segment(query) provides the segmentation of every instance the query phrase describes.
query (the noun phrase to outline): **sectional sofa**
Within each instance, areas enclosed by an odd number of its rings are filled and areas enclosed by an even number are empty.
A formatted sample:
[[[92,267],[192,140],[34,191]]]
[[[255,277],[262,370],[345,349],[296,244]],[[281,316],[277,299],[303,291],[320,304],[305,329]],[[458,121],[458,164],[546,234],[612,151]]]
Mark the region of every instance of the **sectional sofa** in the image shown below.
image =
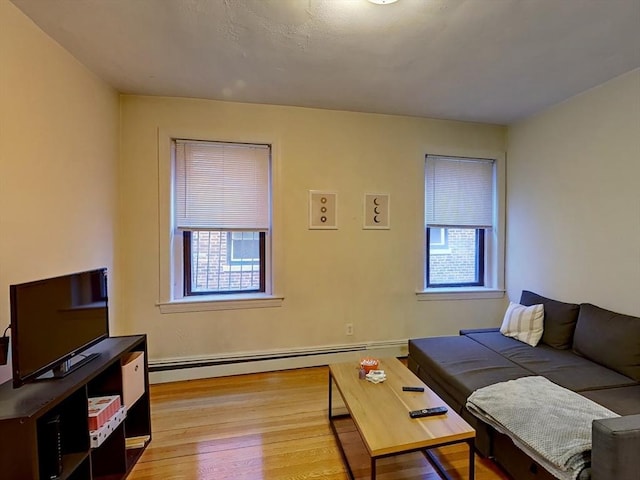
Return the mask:
[[[541,340],[535,347],[504,335],[497,329],[464,330],[457,336],[414,339],[409,341],[408,367],[477,430],[476,447],[480,454],[492,458],[517,480],[544,480],[556,478],[533,458],[515,445],[508,434],[501,433],[469,412],[465,405],[471,393],[483,387],[528,376],[541,376],[560,386],[577,393],[622,416],[594,421],[592,427],[591,470],[584,470],[579,478],[590,477],[594,480],[637,480],[640,470],[640,318],[616,313],[590,304],[571,304],[550,299],[524,290],[519,303],[526,306],[544,304],[544,328]]]

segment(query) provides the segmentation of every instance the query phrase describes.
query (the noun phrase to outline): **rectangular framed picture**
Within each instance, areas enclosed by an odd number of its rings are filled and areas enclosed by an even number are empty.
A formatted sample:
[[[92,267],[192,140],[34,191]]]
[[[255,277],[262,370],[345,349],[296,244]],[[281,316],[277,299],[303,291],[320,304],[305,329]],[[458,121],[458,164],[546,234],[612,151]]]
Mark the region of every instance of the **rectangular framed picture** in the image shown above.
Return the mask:
[[[390,195],[385,193],[378,194],[374,193],[365,193],[364,198],[364,216],[363,229],[390,229]]]
[[[309,229],[338,229],[337,218],[337,193],[324,191],[310,190],[309,193]]]

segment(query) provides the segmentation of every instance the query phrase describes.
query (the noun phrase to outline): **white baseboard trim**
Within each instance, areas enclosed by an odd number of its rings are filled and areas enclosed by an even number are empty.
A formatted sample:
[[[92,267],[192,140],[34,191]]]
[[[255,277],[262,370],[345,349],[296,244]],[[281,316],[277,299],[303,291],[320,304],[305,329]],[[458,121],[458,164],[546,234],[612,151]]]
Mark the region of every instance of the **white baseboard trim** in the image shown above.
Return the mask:
[[[401,357],[407,355],[408,340],[394,340],[392,341],[338,345],[274,351],[250,352],[212,356],[185,357],[161,360],[149,360],[149,381],[153,384],[244,374],[319,366],[326,365],[332,363],[353,361],[355,365],[363,356],[386,357]]]

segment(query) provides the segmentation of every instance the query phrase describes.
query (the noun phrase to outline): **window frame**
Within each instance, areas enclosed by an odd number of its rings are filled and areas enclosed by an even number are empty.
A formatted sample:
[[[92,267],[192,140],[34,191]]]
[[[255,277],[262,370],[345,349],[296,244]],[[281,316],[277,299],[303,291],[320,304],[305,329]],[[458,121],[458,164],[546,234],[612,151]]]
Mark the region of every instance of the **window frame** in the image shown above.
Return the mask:
[[[426,227],[426,241],[425,248],[426,252],[425,271],[425,278],[426,288],[447,288],[470,287],[485,287],[485,268],[486,260],[485,237],[486,229],[482,228],[456,227],[435,227],[443,229],[443,236],[447,236],[446,230],[449,228],[465,228],[476,231],[475,240],[475,280],[471,282],[435,283],[430,282],[430,258],[431,254],[430,241],[430,232],[432,227]],[[432,255],[440,255],[444,252],[436,250]]]
[[[280,212],[282,208],[280,197],[277,193],[280,182],[278,162],[279,150],[277,142],[260,132],[246,133],[248,138],[236,137],[224,138],[214,131],[190,128],[158,127],[158,160],[159,190],[158,194],[159,224],[159,267],[158,300],[156,304],[162,314],[166,314],[225,310],[282,307],[285,296],[278,292],[278,279],[282,270],[282,246],[273,242],[273,238],[280,238],[280,233],[283,227]],[[202,141],[259,144],[266,144],[271,146],[270,178],[271,182],[271,229],[265,239],[266,266],[264,270],[265,280],[265,292],[251,293],[203,295],[185,297],[183,281],[183,232],[174,227],[173,217],[175,153],[173,143],[175,139]]]
[[[257,262],[250,262],[251,266],[259,264],[259,285],[258,289],[218,290],[193,290],[192,279],[193,266],[192,263],[192,232],[198,230],[184,230],[182,243],[183,247],[183,297],[218,295],[250,294],[253,293],[264,293],[266,288],[266,277],[265,273],[266,267],[266,232],[259,232],[259,258]],[[229,260],[231,254],[227,253],[227,261],[230,267],[250,264],[239,262],[234,265]],[[227,238],[231,239],[231,234],[239,231],[226,230]],[[230,269],[227,273],[231,273],[234,271]],[[230,250],[229,242],[227,249]]]
[[[440,301],[482,299],[496,299],[503,298],[505,294],[504,280],[505,250],[505,225],[506,211],[505,207],[506,191],[506,160],[505,153],[501,151],[476,149],[454,149],[444,151],[435,149],[420,157],[419,166],[423,173],[416,177],[417,187],[424,199],[426,185],[424,174],[425,163],[427,155],[450,157],[462,157],[494,160],[494,187],[495,191],[493,212],[494,216],[493,228],[485,230],[484,241],[485,260],[484,265],[484,286],[440,287],[427,287],[426,266],[427,259],[426,238],[425,211],[422,210],[420,229],[422,233],[422,262],[416,278],[417,287],[415,292],[417,301]]]

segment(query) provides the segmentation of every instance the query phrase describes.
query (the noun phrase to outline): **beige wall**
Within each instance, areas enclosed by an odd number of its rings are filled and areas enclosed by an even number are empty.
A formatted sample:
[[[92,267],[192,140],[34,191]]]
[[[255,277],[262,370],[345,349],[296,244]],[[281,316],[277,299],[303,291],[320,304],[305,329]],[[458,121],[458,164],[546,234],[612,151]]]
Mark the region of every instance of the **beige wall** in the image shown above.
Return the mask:
[[[148,332],[152,360],[301,349],[322,346],[400,340],[416,336],[454,334],[461,328],[497,325],[504,310],[504,299],[417,302],[416,294],[422,274],[422,183],[424,154],[483,155],[507,150],[503,127],[403,117],[187,99],[122,96],[119,108],[117,95],[48,37],[7,0],[0,0],[0,292],[0,328],[9,323],[8,285],[97,266],[114,267],[110,282],[113,334]],[[628,313],[640,315],[640,75],[638,69],[509,128],[508,144],[507,286],[510,297],[516,301],[522,288],[569,301],[587,301]],[[275,223],[276,293],[284,296],[283,306],[276,308],[161,314],[159,310],[159,193],[158,140],[158,130],[188,132],[211,139],[273,143],[277,177]],[[336,190],[339,195],[339,231],[308,231],[308,189]],[[365,192],[391,193],[391,230],[362,231],[362,197]],[[344,323],[353,323],[355,335],[346,337]],[[10,369],[0,367],[0,382],[10,376]]]
[[[284,351],[295,348],[405,339],[412,336],[455,334],[459,328],[496,324],[503,312],[503,299],[417,302],[415,291],[421,286],[422,260],[423,161],[425,153],[475,154],[504,152],[505,132],[504,127],[403,117],[189,99],[125,96],[121,97],[120,233],[117,239],[117,266],[121,280],[118,286],[120,327],[127,333],[148,332],[151,360],[220,355],[237,352]],[[212,140],[272,142],[276,164],[275,213],[276,292],[285,298],[282,307],[257,309],[161,314],[156,304],[159,299],[159,237],[158,188],[158,161],[158,139],[158,132],[188,132]],[[310,189],[338,191],[338,231],[308,231],[308,193]],[[364,192],[391,193],[391,229],[387,231],[362,230],[362,201]],[[353,322],[355,335],[346,337],[344,324]]]
[[[507,186],[508,196],[507,235],[507,283],[509,296],[517,301],[522,289],[529,289],[551,297],[568,301],[593,303],[603,307],[629,314],[640,315],[640,70],[635,70],[556,106],[547,111],[510,128],[508,136]]]
[[[7,0],[0,0],[0,166],[0,328],[9,324],[9,285],[51,276],[113,264],[118,143],[118,123],[119,107],[117,93],[99,80],[43,32]],[[10,366],[0,367],[0,382],[11,377]]]
[[[459,328],[497,325],[504,310],[504,299],[417,302],[416,294],[422,274],[422,183],[424,154],[486,155],[506,150],[504,127],[403,117],[186,99],[122,96],[118,106],[118,95],[51,40],[7,0],[0,0],[0,292],[0,327],[9,323],[9,284],[100,266],[114,267],[110,281],[113,334],[148,332],[152,360],[300,349],[332,345],[400,340],[415,336],[455,334]],[[567,301],[587,301],[628,313],[640,315],[640,98],[640,71],[631,72],[508,129],[508,198],[507,283],[510,297],[515,300],[523,287]],[[158,131],[185,131],[211,139],[273,143],[277,177],[275,223],[276,293],[284,296],[283,306],[276,308],[161,314],[159,310],[159,194],[158,139]],[[308,231],[308,189],[336,190],[339,195],[339,231]],[[391,193],[391,231],[362,231],[362,197],[365,192]],[[353,323],[355,335],[346,337],[344,323]],[[9,367],[0,368],[0,382],[10,376]]]

